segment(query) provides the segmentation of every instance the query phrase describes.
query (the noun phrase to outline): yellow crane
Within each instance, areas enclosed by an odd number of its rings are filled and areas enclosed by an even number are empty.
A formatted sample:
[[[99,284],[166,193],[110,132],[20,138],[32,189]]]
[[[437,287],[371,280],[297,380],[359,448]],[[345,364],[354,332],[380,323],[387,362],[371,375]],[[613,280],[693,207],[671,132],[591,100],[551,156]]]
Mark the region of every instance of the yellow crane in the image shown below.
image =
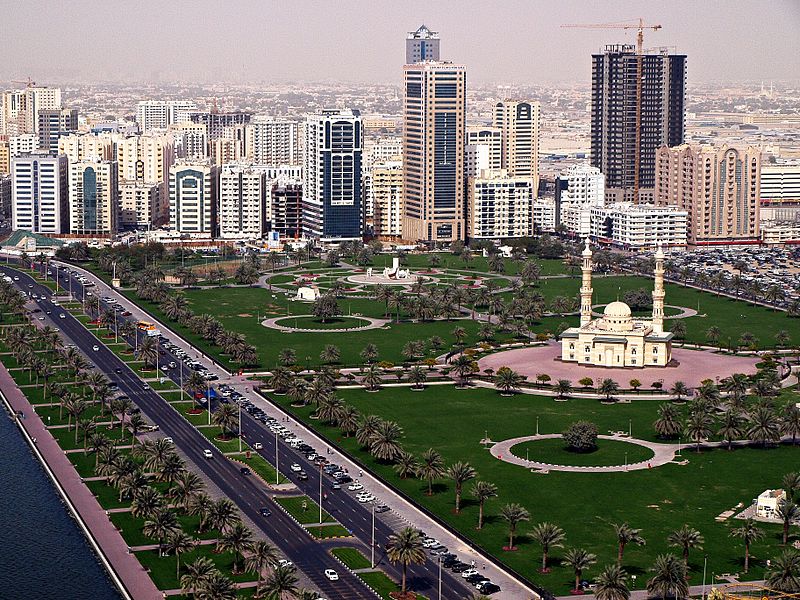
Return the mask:
[[[637,42],[636,46],[637,66],[636,99],[636,125],[635,129],[636,139],[636,146],[634,170],[634,188],[633,199],[634,203],[638,203],[639,197],[641,130],[641,112],[642,78],[643,33],[646,28],[657,32],[663,27],[659,24],[645,24],[644,19],[640,18],[634,21],[628,21],[599,24],[565,24],[560,27],[565,28],[602,29],[617,29],[628,30],[633,29],[637,30]]]

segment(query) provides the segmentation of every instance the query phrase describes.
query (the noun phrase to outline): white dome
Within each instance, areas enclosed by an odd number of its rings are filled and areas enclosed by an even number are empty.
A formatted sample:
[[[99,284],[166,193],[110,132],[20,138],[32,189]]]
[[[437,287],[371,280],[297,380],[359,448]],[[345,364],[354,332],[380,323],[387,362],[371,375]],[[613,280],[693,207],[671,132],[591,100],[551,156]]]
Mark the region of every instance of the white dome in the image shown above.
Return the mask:
[[[629,306],[623,302],[619,301],[614,301],[606,306],[604,310],[604,316],[612,318],[627,318],[631,316],[631,310]]]

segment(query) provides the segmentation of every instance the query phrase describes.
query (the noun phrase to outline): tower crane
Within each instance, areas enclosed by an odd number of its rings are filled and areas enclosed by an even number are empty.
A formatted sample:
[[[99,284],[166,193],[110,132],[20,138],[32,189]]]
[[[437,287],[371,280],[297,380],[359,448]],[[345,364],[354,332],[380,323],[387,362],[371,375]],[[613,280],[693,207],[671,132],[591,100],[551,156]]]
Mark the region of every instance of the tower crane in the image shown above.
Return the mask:
[[[636,56],[637,60],[636,103],[636,109],[635,113],[636,121],[635,131],[636,139],[636,146],[634,170],[634,184],[633,203],[639,203],[640,172],[641,134],[641,114],[643,49],[644,29],[658,31],[663,27],[659,24],[645,24],[644,19],[640,18],[637,20],[599,24],[565,24],[560,27],[565,28],[602,29],[619,29],[626,30],[633,29],[637,30]]]

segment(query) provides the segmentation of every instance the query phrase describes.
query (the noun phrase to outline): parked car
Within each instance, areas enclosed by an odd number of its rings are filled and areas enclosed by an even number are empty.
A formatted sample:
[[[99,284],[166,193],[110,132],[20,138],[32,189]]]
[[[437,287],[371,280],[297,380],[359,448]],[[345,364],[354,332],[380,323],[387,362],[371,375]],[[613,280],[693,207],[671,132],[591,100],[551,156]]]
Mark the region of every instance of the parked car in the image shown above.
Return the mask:
[[[213,458],[213,454],[211,450],[209,449],[204,449],[203,452],[204,457],[207,459],[211,459]]]
[[[336,581],[340,578],[339,577],[336,571],[332,569],[325,569],[324,574],[328,580],[332,581]]]

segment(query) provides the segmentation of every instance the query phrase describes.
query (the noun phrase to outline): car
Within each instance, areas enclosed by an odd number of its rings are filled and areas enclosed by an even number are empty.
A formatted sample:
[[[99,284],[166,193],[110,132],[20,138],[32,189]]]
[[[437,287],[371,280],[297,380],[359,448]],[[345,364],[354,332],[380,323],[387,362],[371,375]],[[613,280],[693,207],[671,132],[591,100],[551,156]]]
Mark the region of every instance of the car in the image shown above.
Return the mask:
[[[292,561],[291,561],[287,559],[281,559],[277,561],[278,566],[286,568],[292,567],[293,565]]]
[[[302,471],[302,467],[298,464],[297,463],[293,463],[290,467],[291,471],[295,472],[299,472]]]
[[[118,367],[119,368],[115,368],[114,371],[117,374],[121,374],[123,371],[123,369]]]
[[[388,506],[384,504],[378,504],[375,508],[375,512],[380,513],[386,512],[390,510]]]
[[[67,316],[63,313],[60,313],[58,317],[61,319],[65,319],[66,317]]]
[[[97,345],[93,345],[92,349],[96,352],[99,351],[99,346]]]
[[[308,476],[306,472],[304,471],[300,471],[298,474],[298,478],[303,481],[308,480]]]
[[[461,561],[457,561],[457,562],[453,564],[450,568],[454,573],[461,573],[471,568],[471,565],[468,564]]]
[[[151,386],[150,385],[145,383],[142,387],[145,390],[150,390],[151,388]]]
[[[172,437],[166,436],[168,437],[164,437],[164,440],[169,443],[174,445],[174,441]]]
[[[348,486],[348,490],[353,491],[358,491],[363,489],[363,485],[359,482],[355,481]]]
[[[40,321],[44,321],[45,320],[45,316],[43,315],[39,316],[38,318]]]
[[[253,449],[258,450],[264,449],[263,448],[263,444],[260,442],[255,442],[253,445]]]
[[[207,459],[211,459],[213,458],[213,454],[211,450],[209,449],[204,449],[203,452],[204,457]]]
[[[424,539],[422,544],[423,548],[429,549],[434,547],[440,544],[436,539],[429,537]]]
[[[169,372],[169,366],[167,365],[162,365],[160,368],[160,370],[166,373],[168,370]]]
[[[33,288],[33,284],[28,284],[28,288],[32,288],[31,289]]]
[[[500,591],[500,587],[490,581],[485,581],[480,583],[476,586],[479,592],[486,595],[490,595]]]
[[[357,500],[361,503],[367,503],[371,502],[375,500],[375,496],[370,493],[366,493],[365,495],[358,495]]]
[[[251,470],[249,468],[245,467],[241,467],[240,469],[240,473],[243,475],[249,475],[251,474]]]
[[[333,482],[332,489],[335,490],[341,490],[341,486],[340,484],[335,482],[334,484]]]
[[[14,276],[13,279],[15,281],[19,281],[19,276]]]
[[[268,507],[261,507],[259,511],[262,516],[264,517],[268,517],[272,514]]]
[[[339,578],[338,574],[335,570],[331,569],[325,569],[324,574],[328,580],[333,581],[337,581]]]
[[[478,570],[474,568],[471,568],[461,572],[461,577],[466,579],[467,578],[471,576],[479,574]]]
[[[490,581],[487,577],[479,573],[467,576],[466,581],[471,584],[477,586],[477,584],[486,581]]]

